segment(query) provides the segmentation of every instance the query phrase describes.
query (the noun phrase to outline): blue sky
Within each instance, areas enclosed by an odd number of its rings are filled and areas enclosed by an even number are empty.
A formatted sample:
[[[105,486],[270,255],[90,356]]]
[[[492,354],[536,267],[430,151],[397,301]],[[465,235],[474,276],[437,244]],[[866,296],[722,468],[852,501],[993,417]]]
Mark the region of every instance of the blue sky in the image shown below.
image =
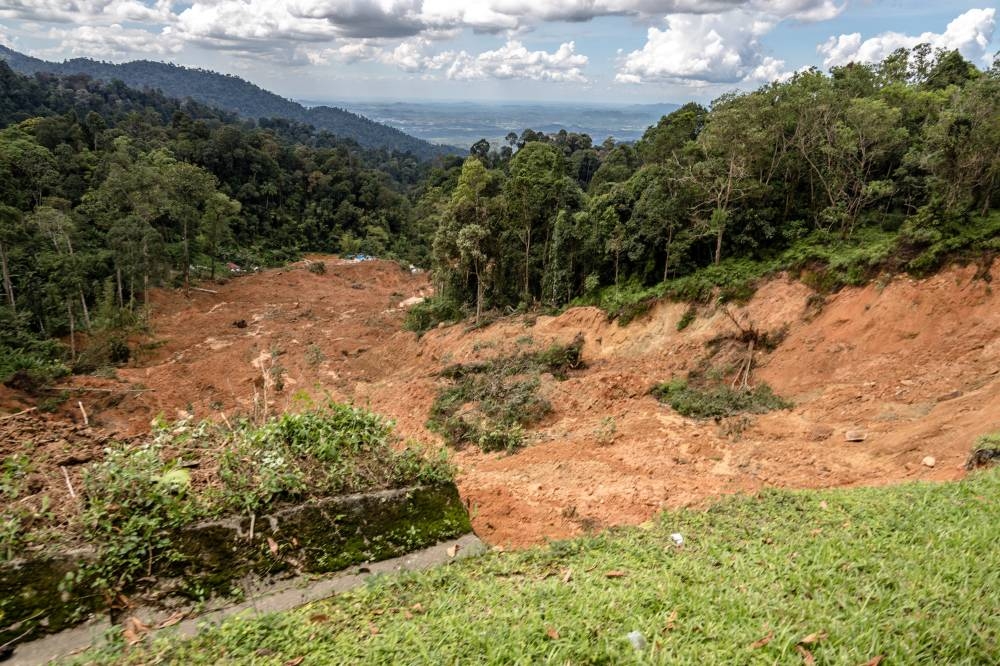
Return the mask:
[[[898,47],[926,41],[939,48],[956,49],[984,68],[999,49],[995,1],[931,3],[906,0],[403,0],[9,0],[0,0],[0,43],[48,60],[84,56],[117,62],[145,58],[234,73],[287,97],[310,99],[407,99],[576,101],[628,103],[708,101],[729,90],[751,88],[809,66],[828,67],[855,60],[876,61]]]

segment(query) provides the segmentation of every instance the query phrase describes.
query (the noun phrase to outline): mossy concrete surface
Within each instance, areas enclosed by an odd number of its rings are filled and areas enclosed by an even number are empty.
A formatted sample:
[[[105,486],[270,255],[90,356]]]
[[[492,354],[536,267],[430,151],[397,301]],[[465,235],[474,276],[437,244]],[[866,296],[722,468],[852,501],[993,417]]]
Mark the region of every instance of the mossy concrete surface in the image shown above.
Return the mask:
[[[454,484],[415,487],[316,499],[297,505],[284,507],[265,515],[233,517],[193,524],[180,529],[171,541],[173,553],[143,581],[144,588],[124,590],[129,597],[154,605],[177,603],[179,596],[186,599],[222,596],[240,589],[245,579],[273,579],[305,573],[324,573],[338,571],[353,564],[377,561],[398,556],[472,531],[468,515]],[[90,549],[60,555],[21,559],[0,564],[0,645],[12,640],[23,641],[75,625],[92,613],[106,610],[103,595],[93,593],[84,573],[97,556]],[[64,582],[69,571],[77,577],[69,594]]]

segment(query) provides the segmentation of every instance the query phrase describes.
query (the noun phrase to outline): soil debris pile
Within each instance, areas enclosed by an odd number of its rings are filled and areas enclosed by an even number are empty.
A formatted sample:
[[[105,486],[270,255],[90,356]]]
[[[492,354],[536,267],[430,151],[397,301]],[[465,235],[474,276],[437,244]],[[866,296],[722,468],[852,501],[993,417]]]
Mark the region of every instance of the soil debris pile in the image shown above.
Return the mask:
[[[73,378],[74,386],[144,389],[121,394],[112,405],[98,393],[73,395],[63,408],[66,419],[81,419],[74,401],[81,399],[93,422],[123,435],[145,432],[156,415],[219,419],[298,410],[327,398],[357,403],[395,420],[398,433],[427,443],[440,440],[427,426],[444,390],[461,382],[441,376],[449,367],[478,381],[498,374],[473,370],[579,343],[582,367],[560,374],[540,367],[508,375],[511,380],[531,383],[531,403],[547,407],[523,424],[517,452],[485,452],[472,445],[454,453],[463,500],[470,506],[476,533],[494,544],[520,546],[618,524],[638,524],[663,508],[702,504],[722,494],[756,491],[769,486],[808,488],[881,484],[914,479],[946,480],[962,477],[976,438],[1000,429],[1000,298],[991,287],[1000,277],[1000,261],[989,269],[954,267],[924,280],[899,277],[824,295],[784,275],[769,279],[744,305],[697,305],[662,301],[623,328],[593,307],[572,308],[557,316],[507,316],[487,326],[435,328],[420,336],[402,329],[405,302],[431,294],[428,278],[387,262],[342,263],[327,256],[323,274],[300,265],[231,280],[211,293],[157,292],[145,351],[110,378]],[[657,400],[650,389],[664,384],[704,390],[713,386],[740,393],[770,390],[748,410],[723,400],[721,408],[690,416]],[[482,397],[453,395],[448,408],[475,424]]]

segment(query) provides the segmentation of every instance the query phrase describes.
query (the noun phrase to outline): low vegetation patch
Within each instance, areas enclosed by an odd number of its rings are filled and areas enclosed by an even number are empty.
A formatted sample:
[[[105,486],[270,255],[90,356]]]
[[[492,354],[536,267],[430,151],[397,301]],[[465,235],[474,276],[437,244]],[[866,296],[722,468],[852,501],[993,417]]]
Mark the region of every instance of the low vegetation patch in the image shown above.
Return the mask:
[[[551,405],[538,393],[541,373],[549,373],[558,379],[565,379],[569,371],[583,367],[581,356],[583,338],[578,336],[570,345],[554,345],[542,351],[502,357],[479,363],[458,364],[447,367],[440,374],[451,383],[440,389],[431,409],[428,428],[442,435],[448,444],[455,446],[471,443],[486,451],[504,450],[511,451],[523,445],[523,427],[539,420],[551,411]]]
[[[163,635],[150,644],[127,649],[120,643],[81,658],[89,663],[280,664],[506,663],[637,664],[775,663],[876,664],[994,664],[1000,649],[1000,571],[996,566],[995,539],[1000,513],[1000,470],[977,472],[961,482],[818,491],[766,490],[755,496],[729,497],[706,511],[684,510],[666,513],[645,525],[511,553],[494,553],[430,571],[376,579],[368,585],[292,612],[232,619],[187,641]]]
[[[437,297],[433,297],[411,307],[407,313],[404,323],[404,329],[421,334],[443,323],[451,323],[459,321],[464,318],[465,314],[457,304],[450,300]]]
[[[972,470],[981,467],[1000,464],[1000,431],[978,437],[974,445],[973,450],[966,464],[966,470]]]
[[[430,454],[417,446],[397,447],[390,421],[363,409],[334,403],[298,414],[289,413],[260,425],[240,420],[231,426],[207,422],[157,422],[151,436],[138,442],[109,444],[101,460],[85,466],[75,514],[67,516],[39,510],[26,517],[20,500],[32,493],[27,481],[32,470],[29,456],[7,457],[0,473],[0,560],[15,556],[27,545],[44,549],[81,543],[97,548],[97,560],[82,573],[89,586],[111,593],[124,588],[173,556],[172,539],[177,528],[201,519],[232,514],[254,515],[314,497],[451,482],[453,470],[444,450]]]
[[[743,413],[760,414],[775,410],[791,408],[792,404],[776,395],[768,385],[763,383],[744,389],[735,389],[721,383],[697,387],[689,385],[687,381],[678,379],[656,385],[650,392],[660,401],[668,404],[681,415],[694,418],[721,418]]]
[[[925,212],[896,229],[885,230],[877,226],[860,227],[847,239],[831,231],[817,230],[797,240],[784,250],[755,257],[733,257],[652,286],[644,286],[636,281],[600,288],[573,301],[570,305],[593,305],[605,311],[610,320],[616,320],[623,326],[649,311],[658,300],[663,299],[692,303],[743,303],[752,297],[761,281],[782,271],[788,271],[820,293],[832,293],[844,287],[866,284],[884,274],[902,273],[923,276],[941,268],[949,260],[979,261],[988,266],[1000,251],[1000,213],[949,221]]]

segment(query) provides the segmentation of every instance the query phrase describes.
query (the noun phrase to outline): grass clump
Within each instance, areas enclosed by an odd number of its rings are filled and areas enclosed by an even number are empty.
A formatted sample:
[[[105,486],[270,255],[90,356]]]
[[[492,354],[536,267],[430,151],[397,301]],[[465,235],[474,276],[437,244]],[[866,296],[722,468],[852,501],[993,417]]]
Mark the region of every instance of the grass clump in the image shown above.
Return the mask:
[[[426,457],[422,449],[412,446],[397,450],[393,445],[393,427],[391,422],[378,415],[356,407],[331,403],[324,408],[296,414],[288,413],[259,427],[243,422],[229,434],[215,426],[216,433],[222,435],[225,449],[219,462],[219,477],[224,484],[223,491],[216,501],[225,509],[259,510],[278,501],[296,500],[308,496],[332,495],[406,486],[415,483],[434,483],[450,481],[453,471],[444,456]]]
[[[116,646],[81,657],[89,663],[262,664],[460,664],[798,664],[815,659],[818,664],[994,664],[1000,651],[1000,569],[996,566],[995,539],[1000,513],[1000,470],[977,473],[960,482],[814,491],[765,490],[758,495],[726,498],[706,511],[684,510],[666,513],[640,528],[621,529],[513,553],[494,553],[428,571],[375,579],[364,586],[292,612],[236,617],[186,640],[165,635],[127,652]],[[636,650],[626,636],[632,631],[643,635],[645,646]],[[671,533],[683,534],[684,547],[674,546]]]
[[[697,307],[692,303],[685,311],[681,318],[678,321],[675,329],[679,332],[683,331],[693,323],[697,315]]]
[[[0,556],[11,557],[20,542],[44,542],[38,535],[59,527],[67,541],[87,543],[97,548],[97,557],[68,586],[84,581],[88,586],[112,596],[176,556],[171,544],[178,528],[201,519],[233,514],[261,513],[310,498],[421,485],[450,483],[455,473],[444,449],[433,455],[416,446],[397,447],[392,422],[361,408],[332,403],[298,414],[289,413],[259,425],[240,420],[230,427],[210,422],[157,422],[152,435],[138,444],[113,444],[106,449],[102,460],[89,464],[83,472],[82,507],[79,515],[36,517],[32,521],[14,511],[15,502],[6,501],[0,509]],[[11,456],[0,469],[0,497],[10,501],[21,491],[30,461]]]
[[[743,389],[734,389],[722,383],[694,386],[681,378],[655,385],[650,393],[660,401],[668,404],[682,416],[702,419],[709,418],[721,418],[743,413],[763,414],[770,411],[792,407],[791,403],[774,394],[771,388],[765,383]]]
[[[448,444],[455,446],[471,443],[480,447],[483,451],[514,450],[523,445],[523,427],[538,421],[551,411],[551,404],[538,394],[541,373],[550,373],[558,379],[566,379],[568,371],[583,367],[581,356],[583,338],[579,335],[570,345],[554,345],[542,351],[498,358],[483,362],[451,365],[442,371],[441,376],[452,383],[440,389],[431,409],[427,425],[429,429],[442,435]]]
[[[411,307],[407,313],[403,326],[407,330],[422,334],[442,323],[453,323],[461,320],[465,316],[460,306],[450,299],[439,297],[432,297]]]
[[[965,468],[970,471],[981,467],[1000,464],[1000,431],[978,437],[974,445],[973,450],[966,463]]]

